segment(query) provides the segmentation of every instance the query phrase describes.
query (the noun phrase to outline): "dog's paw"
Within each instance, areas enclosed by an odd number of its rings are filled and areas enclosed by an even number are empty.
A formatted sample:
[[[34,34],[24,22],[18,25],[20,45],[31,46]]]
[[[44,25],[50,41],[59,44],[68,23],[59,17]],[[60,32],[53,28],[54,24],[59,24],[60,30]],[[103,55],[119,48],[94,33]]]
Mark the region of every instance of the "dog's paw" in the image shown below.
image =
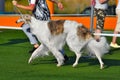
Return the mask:
[[[71,66],[74,67],[75,67],[79,64],[77,63],[75,63]]]

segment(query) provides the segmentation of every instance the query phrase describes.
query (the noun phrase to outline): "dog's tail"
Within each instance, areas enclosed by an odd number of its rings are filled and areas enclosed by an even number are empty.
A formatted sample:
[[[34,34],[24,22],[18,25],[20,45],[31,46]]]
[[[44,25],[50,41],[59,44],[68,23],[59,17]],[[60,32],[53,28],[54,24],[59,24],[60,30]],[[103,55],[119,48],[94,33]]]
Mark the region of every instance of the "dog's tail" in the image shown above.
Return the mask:
[[[90,54],[95,54],[93,50],[91,49],[93,48],[97,50],[98,52],[99,50],[100,56],[102,56],[107,53],[109,52],[110,48],[110,47],[105,37],[101,37],[99,42],[98,42],[94,39],[89,42],[87,46],[87,49]]]

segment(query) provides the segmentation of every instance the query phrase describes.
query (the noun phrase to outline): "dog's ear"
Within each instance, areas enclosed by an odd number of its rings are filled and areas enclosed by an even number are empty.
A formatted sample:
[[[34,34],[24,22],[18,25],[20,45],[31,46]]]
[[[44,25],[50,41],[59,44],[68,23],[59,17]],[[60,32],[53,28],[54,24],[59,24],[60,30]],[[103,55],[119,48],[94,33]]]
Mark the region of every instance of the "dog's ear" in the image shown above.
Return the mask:
[[[31,19],[31,15],[27,14],[23,15],[23,17],[26,21],[30,21]]]
[[[77,30],[77,34],[79,37],[80,38],[84,39],[85,40],[91,37],[91,33],[90,32],[84,25],[79,25],[81,26],[78,26]]]
[[[85,34],[89,31],[83,24],[80,29],[81,30],[83,34]]]
[[[82,35],[87,33],[88,31],[88,29],[83,25],[79,25],[77,29],[77,30],[79,33],[79,35]]]

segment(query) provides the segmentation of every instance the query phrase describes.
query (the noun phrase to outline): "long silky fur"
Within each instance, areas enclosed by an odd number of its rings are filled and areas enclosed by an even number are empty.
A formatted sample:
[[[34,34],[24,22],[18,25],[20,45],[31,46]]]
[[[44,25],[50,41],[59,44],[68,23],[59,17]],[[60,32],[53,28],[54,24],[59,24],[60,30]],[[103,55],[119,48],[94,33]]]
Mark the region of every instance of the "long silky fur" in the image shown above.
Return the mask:
[[[74,64],[73,63],[73,67],[77,66],[78,62],[79,62],[79,58],[80,58],[83,52],[82,51],[83,47],[85,49],[87,49],[88,53],[93,54],[96,56],[99,61],[101,70],[103,68],[103,64],[104,64],[101,57],[102,57],[102,55],[108,52],[109,52],[109,46],[105,37],[101,37],[100,40],[100,42],[97,42],[93,37],[89,30],[80,23],[79,23],[75,21],[68,20],[48,21],[41,21],[37,20],[33,17],[31,17],[31,23],[30,21],[31,29],[32,33],[36,35],[38,39],[41,43],[40,47],[35,50],[31,56],[29,60],[29,63],[31,63],[31,61],[40,56],[43,56],[48,55],[48,52],[51,51],[57,60],[58,62],[57,66],[59,66],[63,65],[64,61],[64,59],[63,55],[58,51],[62,49],[66,42],[70,49],[70,50],[74,52],[76,55],[76,60]]]

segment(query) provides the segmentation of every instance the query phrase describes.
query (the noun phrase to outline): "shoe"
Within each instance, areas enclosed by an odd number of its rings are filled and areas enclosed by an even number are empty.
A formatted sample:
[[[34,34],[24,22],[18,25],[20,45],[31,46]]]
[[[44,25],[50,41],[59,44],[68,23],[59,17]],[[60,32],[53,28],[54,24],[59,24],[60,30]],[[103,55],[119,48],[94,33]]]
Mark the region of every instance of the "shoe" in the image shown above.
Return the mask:
[[[28,52],[31,54],[38,48],[33,47],[33,49]]]
[[[69,59],[67,55],[64,55],[64,60],[65,58],[64,62],[68,61]]]
[[[68,56],[66,55],[64,55],[64,63],[69,60]],[[55,63],[57,63],[57,61],[58,60],[54,59]]]
[[[114,48],[120,48],[120,46],[116,43],[114,44],[111,42],[110,46]]]

